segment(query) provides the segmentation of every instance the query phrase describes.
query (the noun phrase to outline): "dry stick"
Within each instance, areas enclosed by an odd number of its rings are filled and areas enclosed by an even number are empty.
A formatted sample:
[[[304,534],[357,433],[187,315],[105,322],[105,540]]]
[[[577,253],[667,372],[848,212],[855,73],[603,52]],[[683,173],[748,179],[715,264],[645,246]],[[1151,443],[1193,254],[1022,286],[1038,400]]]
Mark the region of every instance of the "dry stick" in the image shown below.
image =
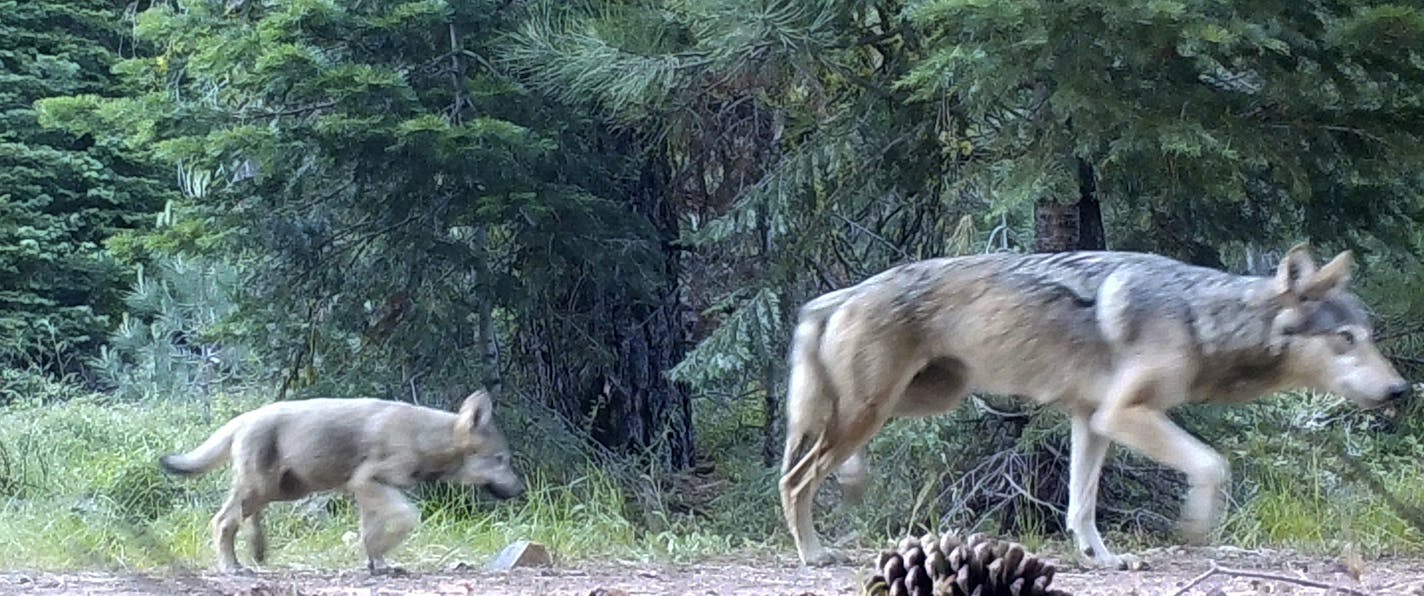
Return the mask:
[[[1315,588],[1357,596],[1371,596],[1367,593],[1352,588],[1278,574],[1222,567],[1213,562],[1209,570],[1195,577],[1186,585],[1174,592],[1170,596],[1182,596],[1190,589],[1214,575],[1220,574],[1229,577],[1247,578],[1281,582],[1307,587]]]
[[[1181,596],[1189,590],[1215,574],[1219,569],[1213,561],[1209,569],[1195,577],[1185,585],[1170,595],[1172,596]]]

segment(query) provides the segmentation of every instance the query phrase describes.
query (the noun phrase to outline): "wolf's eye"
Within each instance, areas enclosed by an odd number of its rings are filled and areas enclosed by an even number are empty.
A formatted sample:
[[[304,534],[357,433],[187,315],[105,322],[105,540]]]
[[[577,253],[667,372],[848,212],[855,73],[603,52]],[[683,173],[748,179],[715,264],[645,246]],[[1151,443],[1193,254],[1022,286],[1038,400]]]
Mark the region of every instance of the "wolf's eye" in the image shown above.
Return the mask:
[[[1340,331],[1338,335],[1340,339],[1345,345],[1349,346],[1353,346],[1356,341],[1356,337],[1352,332],[1348,331]]]

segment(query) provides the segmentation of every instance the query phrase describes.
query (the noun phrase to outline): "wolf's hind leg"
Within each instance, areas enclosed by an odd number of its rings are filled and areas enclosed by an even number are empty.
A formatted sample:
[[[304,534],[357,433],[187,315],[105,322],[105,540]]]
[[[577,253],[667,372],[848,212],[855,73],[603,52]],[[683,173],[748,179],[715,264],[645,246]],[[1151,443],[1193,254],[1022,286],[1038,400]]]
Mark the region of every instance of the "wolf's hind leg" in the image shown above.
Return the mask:
[[[267,553],[267,544],[263,519],[263,514],[265,506],[255,506],[252,511],[248,512],[251,528],[251,533],[250,544],[253,558],[256,563],[261,564],[265,562]]]
[[[779,488],[784,515],[804,565],[821,566],[836,563],[836,556],[821,545],[813,524],[812,511],[816,491],[835,465],[830,459],[830,450],[823,435],[816,439],[810,448],[797,459],[791,460],[793,445],[789,444],[787,456],[789,464],[779,483]]]

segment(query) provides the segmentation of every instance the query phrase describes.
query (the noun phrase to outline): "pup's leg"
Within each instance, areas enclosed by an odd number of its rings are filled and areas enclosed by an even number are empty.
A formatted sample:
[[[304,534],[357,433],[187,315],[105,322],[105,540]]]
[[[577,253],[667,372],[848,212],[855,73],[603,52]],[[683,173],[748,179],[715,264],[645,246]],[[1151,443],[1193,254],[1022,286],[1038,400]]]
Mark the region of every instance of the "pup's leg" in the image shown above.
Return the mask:
[[[1110,446],[1109,439],[1092,431],[1089,416],[1075,413],[1072,418],[1069,502],[1066,518],[1066,526],[1074,534],[1079,551],[1099,566],[1120,567],[1127,562],[1126,558],[1112,553],[1105,545],[1096,526],[1096,503],[1101,470]]]
[[[417,510],[398,489],[370,480],[353,483],[350,488],[360,511],[360,527],[362,540],[368,559],[368,569],[373,573],[401,573],[400,569],[387,567],[384,556],[410,533],[418,523],[419,515]]]
[[[267,544],[263,522],[263,510],[265,509],[265,505],[255,507],[250,513],[249,517],[251,528],[251,538],[250,538],[252,553],[255,562],[261,564],[265,562],[267,553]]]
[[[211,525],[214,538],[214,547],[217,553],[219,570],[225,573],[238,573],[246,571],[238,561],[235,552],[235,538],[243,517],[243,505],[245,490],[238,478],[234,478],[234,482],[224,503],[212,520]]]
[[[1229,466],[1224,457],[1171,421],[1164,412],[1166,406],[1182,403],[1185,391],[1174,379],[1181,379],[1175,365],[1159,363],[1139,362],[1122,370],[1102,408],[1094,415],[1091,424],[1093,431],[1104,435],[1160,463],[1186,474],[1190,487],[1183,506],[1182,529],[1189,542],[1203,543],[1223,509],[1225,498],[1223,490],[1229,478]],[[1156,396],[1149,396],[1148,390],[1156,390]]]

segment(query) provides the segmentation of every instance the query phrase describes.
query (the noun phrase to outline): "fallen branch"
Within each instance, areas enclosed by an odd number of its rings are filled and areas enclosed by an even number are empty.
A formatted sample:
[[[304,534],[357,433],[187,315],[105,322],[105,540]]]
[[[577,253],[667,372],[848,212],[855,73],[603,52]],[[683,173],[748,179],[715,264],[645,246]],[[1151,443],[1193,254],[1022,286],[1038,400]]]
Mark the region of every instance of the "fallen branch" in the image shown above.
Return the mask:
[[[1215,562],[1211,562],[1211,569],[1197,576],[1184,586],[1174,592],[1170,596],[1182,596],[1189,590],[1212,576],[1221,575],[1228,577],[1258,579],[1285,583],[1335,592],[1356,596],[1369,596],[1369,593],[1342,586],[1306,579],[1271,573],[1248,570],[1235,569],[1218,566]]]

